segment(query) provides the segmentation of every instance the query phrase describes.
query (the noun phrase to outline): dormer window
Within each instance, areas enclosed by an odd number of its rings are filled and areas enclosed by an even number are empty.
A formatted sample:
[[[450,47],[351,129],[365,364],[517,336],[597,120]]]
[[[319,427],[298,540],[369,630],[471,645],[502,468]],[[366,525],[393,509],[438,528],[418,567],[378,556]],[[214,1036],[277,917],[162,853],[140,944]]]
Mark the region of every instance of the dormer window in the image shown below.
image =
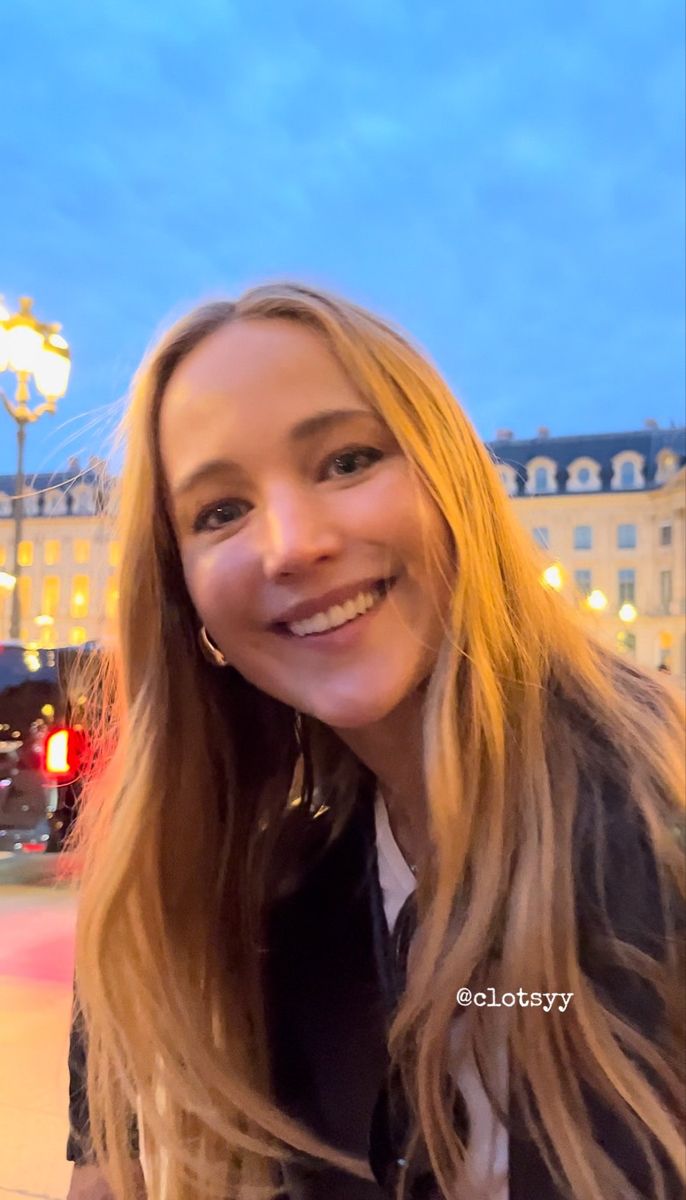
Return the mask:
[[[0,493],[0,517],[11,517],[12,515],[13,506],[12,497],[4,493]]]
[[[526,491],[528,495],[552,493],[557,491],[556,477],[557,473],[557,464],[549,458],[538,457],[527,463],[527,476]]]
[[[44,496],[43,513],[46,516],[62,516],[67,514],[67,507],[66,492],[59,488],[55,488],[48,491]]]
[[[513,496],[517,494],[517,475],[515,470],[512,466],[505,464],[498,464],[498,473],[502,484],[508,496]]]
[[[575,459],[569,466],[566,490],[569,492],[601,490],[600,464],[592,458],[583,457]]]
[[[72,515],[92,515],[95,510],[93,491],[91,487],[82,483],[71,489],[72,502],[71,507]]]
[[[620,474],[620,488],[625,489],[636,487],[636,469],[635,464],[631,461],[626,461],[621,465]]]
[[[615,456],[612,461],[613,467],[613,473],[611,486],[613,490],[630,490],[644,487],[644,457],[636,451],[625,451]]]
[[[22,509],[24,516],[33,517],[38,515],[38,508],[39,500],[38,493],[34,492],[32,488],[26,488],[23,494],[22,501]]]
[[[659,453],[657,457],[657,468],[655,477],[655,481],[658,485],[664,483],[674,475],[679,465],[679,457],[674,451],[668,448],[664,448]]]

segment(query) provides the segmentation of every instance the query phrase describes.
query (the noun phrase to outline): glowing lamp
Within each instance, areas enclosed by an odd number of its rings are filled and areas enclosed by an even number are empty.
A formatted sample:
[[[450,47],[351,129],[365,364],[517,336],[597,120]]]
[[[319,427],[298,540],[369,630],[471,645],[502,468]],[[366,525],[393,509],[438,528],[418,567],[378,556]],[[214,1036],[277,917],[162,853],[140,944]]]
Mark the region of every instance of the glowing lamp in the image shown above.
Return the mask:
[[[637,615],[637,611],[633,604],[626,602],[619,609],[618,615],[621,620],[626,623],[630,623],[636,620]]]
[[[66,394],[71,365],[70,354],[67,341],[55,330],[46,337],[36,358],[33,372],[35,385],[38,391],[49,400],[57,400]]]
[[[587,604],[589,608],[595,611],[602,611],[607,607],[608,601],[606,595],[599,589],[592,590],[587,599]]]
[[[7,333],[7,354],[9,367],[18,374],[28,374],[33,372],[44,341],[43,332],[37,320],[31,311],[32,299],[23,296],[20,300],[20,312],[4,320],[4,327]]]
[[[561,590],[563,583],[562,571],[558,564],[553,564],[544,570],[542,577],[543,582],[549,587],[557,591]]]

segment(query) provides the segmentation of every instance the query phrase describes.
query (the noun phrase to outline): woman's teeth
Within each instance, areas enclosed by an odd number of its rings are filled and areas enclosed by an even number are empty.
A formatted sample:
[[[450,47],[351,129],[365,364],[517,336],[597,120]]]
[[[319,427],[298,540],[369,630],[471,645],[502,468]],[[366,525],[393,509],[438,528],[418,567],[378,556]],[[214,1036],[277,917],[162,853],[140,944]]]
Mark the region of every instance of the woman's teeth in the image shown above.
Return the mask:
[[[386,594],[386,588],[379,585],[368,591],[361,592],[355,597],[340,605],[336,605],[309,618],[286,625],[289,632],[299,637],[304,637],[311,634],[324,632],[339,627],[365,613]]]

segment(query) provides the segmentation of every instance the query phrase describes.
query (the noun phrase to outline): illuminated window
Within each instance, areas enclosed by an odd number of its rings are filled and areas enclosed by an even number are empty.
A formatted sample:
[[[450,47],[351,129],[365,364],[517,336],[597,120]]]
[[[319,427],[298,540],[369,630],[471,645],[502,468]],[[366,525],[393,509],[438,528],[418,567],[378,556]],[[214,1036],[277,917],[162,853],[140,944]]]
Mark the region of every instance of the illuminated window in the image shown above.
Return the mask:
[[[87,576],[82,575],[73,577],[70,608],[70,615],[75,618],[82,618],[88,616],[89,588],[89,580]]]
[[[76,539],[73,544],[73,561],[78,564],[82,565],[88,563],[90,558],[90,541],[83,539]]]
[[[18,549],[18,558],[21,566],[31,566],[33,562],[33,543],[30,541],[20,541]]]
[[[110,566],[115,567],[119,565],[120,557],[120,546],[118,542],[115,541],[108,544],[108,561]]]
[[[71,628],[69,640],[71,645],[79,645],[87,641],[87,632],[85,628],[81,626]]]
[[[22,622],[28,621],[30,617],[32,586],[32,581],[30,577],[21,574],[18,580],[17,586],[18,590],[20,615]]]
[[[664,570],[660,572],[660,608],[663,613],[669,613],[671,609],[673,595],[672,586],[672,570]]]
[[[636,571],[632,568],[630,569],[623,569],[618,572],[618,608],[626,603],[635,604],[636,576]]]
[[[44,542],[44,564],[50,566],[58,564],[60,560],[60,553],[61,545],[58,540],[51,539]]]
[[[56,576],[45,576],[43,583],[41,613],[54,617],[56,615],[59,602],[60,579]]]
[[[6,565],[7,557],[7,552],[5,546],[0,545],[0,567],[4,567]]]
[[[107,619],[111,619],[115,616],[119,597],[118,582],[115,576],[111,576],[107,582],[105,600],[105,611]]]
[[[620,654],[630,657],[635,657],[636,649],[636,635],[627,630],[620,630],[617,635],[617,649]]]

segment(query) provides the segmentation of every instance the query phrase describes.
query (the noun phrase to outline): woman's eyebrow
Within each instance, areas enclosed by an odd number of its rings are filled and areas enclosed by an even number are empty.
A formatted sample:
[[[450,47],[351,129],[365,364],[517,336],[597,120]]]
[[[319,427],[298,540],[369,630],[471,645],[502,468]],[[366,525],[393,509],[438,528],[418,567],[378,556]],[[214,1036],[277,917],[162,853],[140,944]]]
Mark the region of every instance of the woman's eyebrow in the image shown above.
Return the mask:
[[[381,431],[386,427],[379,416],[371,409],[344,409],[323,410],[308,417],[297,423],[288,431],[287,440],[293,444],[298,444],[332,428],[362,419],[371,419]],[[214,458],[205,462],[184,476],[173,489],[174,500],[190,491],[199,484],[220,474],[235,473],[244,475],[244,469],[236,461],[226,458]]]

